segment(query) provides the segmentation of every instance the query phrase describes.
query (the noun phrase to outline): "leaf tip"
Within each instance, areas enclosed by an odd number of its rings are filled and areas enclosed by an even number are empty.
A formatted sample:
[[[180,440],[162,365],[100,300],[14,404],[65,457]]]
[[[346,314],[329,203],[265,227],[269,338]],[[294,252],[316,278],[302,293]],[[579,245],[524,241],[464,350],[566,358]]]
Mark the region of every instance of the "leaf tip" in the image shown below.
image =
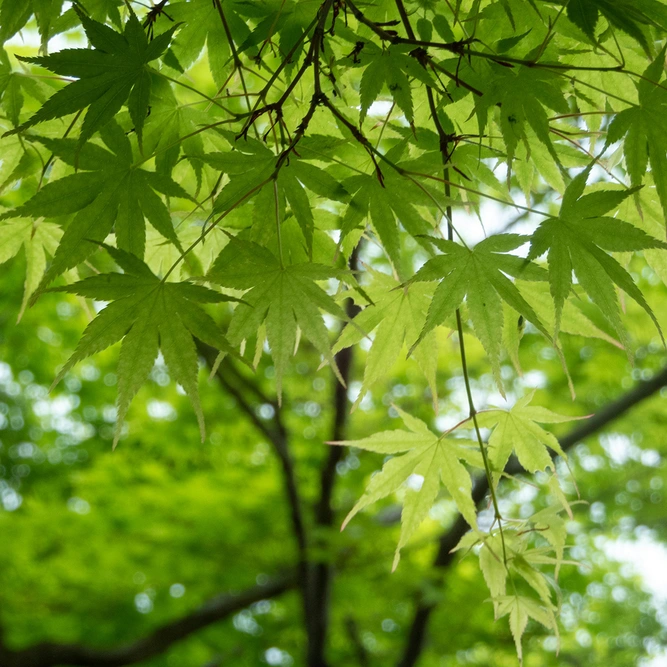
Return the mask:
[[[395,553],[394,559],[392,565],[391,571],[393,574],[396,570],[400,561],[400,549],[397,549]]]

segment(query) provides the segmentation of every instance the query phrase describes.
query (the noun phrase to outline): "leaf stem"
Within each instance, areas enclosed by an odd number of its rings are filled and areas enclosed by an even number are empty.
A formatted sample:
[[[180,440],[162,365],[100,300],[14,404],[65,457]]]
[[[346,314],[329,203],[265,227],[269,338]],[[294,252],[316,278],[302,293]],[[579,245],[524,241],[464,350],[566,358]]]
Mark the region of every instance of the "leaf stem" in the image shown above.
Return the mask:
[[[234,64],[234,68],[238,71],[241,84],[246,101],[247,108],[250,110],[251,106],[247,87],[243,73],[243,65],[241,61],[232,35],[221,4],[220,0],[214,0],[214,3],[220,17],[227,40],[229,44]],[[259,132],[253,123],[253,128],[257,139],[259,139]]]
[[[461,314],[459,309],[456,310],[457,333],[459,340],[459,346],[463,377],[469,409],[469,419],[472,419],[476,436],[483,461],[485,473],[487,480],[494,510],[495,519],[498,523],[503,552],[503,561],[506,567],[508,561],[501,514],[493,482],[493,476],[485,446],[481,434],[477,418],[477,412],[475,408],[468,371]]]
[[[494,510],[495,519],[498,523],[503,551],[503,562],[507,570],[507,554],[500,510],[493,482],[493,476],[486,449],[479,426],[471,386],[467,362],[462,320],[460,308],[456,308],[456,321],[462,372],[469,409],[469,419],[472,419],[477,440],[482,458]],[[432,118],[440,140],[440,148],[443,164],[443,177],[445,196],[450,200],[451,194],[448,164],[451,156],[447,149],[449,138],[444,129],[437,114],[437,108],[431,88],[427,88],[427,96]],[[446,208],[447,234],[448,240],[453,241],[454,233],[453,214],[452,207],[448,204]]]
[[[280,210],[279,200],[280,201],[278,189],[277,178],[273,178],[273,185],[275,208],[275,218],[277,239],[279,255],[280,268],[284,270],[284,266],[281,231]]]
[[[218,225],[218,223],[275,177],[273,174],[255,186],[241,197],[232,205],[213,221],[210,227],[203,232],[199,237],[192,242],[174,262],[162,278],[162,282],[165,282],[169,276],[186,256]]]
[[[235,113],[223,105],[214,98],[207,95],[201,91],[185,83],[167,75],[160,71],[154,70],[154,72],[163,78],[194,93],[228,113],[234,116]]]

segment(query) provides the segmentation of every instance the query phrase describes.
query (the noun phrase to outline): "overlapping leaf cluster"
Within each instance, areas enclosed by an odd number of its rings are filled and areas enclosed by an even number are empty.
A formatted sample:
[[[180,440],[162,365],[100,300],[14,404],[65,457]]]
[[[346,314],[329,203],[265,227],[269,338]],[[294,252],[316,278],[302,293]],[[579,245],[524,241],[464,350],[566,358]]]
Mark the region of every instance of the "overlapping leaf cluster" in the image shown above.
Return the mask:
[[[354,408],[384,382],[402,353],[424,373],[435,408],[443,394],[437,354],[460,354],[468,408],[458,429],[436,436],[425,422],[398,410],[407,430],[389,430],[344,444],[395,457],[387,460],[349,516],[386,496],[403,495],[404,507],[396,559],[438,499],[441,482],[472,530],[463,546],[476,546],[498,617],[508,615],[518,651],[529,617],[555,630],[555,607],[540,566],[562,563],[565,534],[556,508],[532,517],[556,555],[548,555],[500,516],[497,500],[504,468],[513,453],[527,474],[553,469],[552,455],[562,455],[555,436],[540,425],[567,419],[520,397],[507,410],[491,409],[475,393],[465,349],[479,344],[498,389],[508,395],[509,360],[520,373],[523,336],[542,336],[561,358],[562,335],[596,336],[633,352],[623,319],[621,291],[659,323],[634,277],[645,257],[664,280],[664,231],[655,221],[656,201],[667,212],[667,119],[664,77],[667,7],[661,0],[540,2],[520,0],[444,3],[378,0],[233,2],[186,0],[147,7],[131,2],[2,2],[0,35],[6,40],[35,23],[43,52],[8,45],[0,55],[1,155],[0,172],[0,262],[24,252],[27,262],[24,307],[50,287],[103,303],[59,377],[83,358],[121,341],[118,366],[118,424],[161,352],[173,376],[191,398],[200,422],[197,340],[256,365],[266,349],[271,355],[278,394],[302,339],[337,374],[336,354],[348,347],[366,347],[368,354]],[[494,526],[485,533],[477,524],[471,473],[488,477],[495,514]],[[56,37],[72,29],[88,47],[48,51]],[[514,576],[523,579],[530,590],[507,592]],[[546,484],[560,504],[564,497],[554,476]]]

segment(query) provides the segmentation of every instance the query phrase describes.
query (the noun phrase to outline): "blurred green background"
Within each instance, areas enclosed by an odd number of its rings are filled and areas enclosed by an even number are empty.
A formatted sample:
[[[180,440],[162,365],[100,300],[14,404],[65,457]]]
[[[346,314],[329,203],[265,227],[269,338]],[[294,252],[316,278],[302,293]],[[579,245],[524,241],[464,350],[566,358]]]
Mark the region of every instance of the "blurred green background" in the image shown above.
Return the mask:
[[[47,294],[16,323],[22,296],[24,261],[20,255],[1,267],[0,283],[0,612],[6,645],[17,650],[46,640],[112,648],[144,636],[168,621],[184,616],[217,594],[241,590],[293,570],[296,554],[279,464],[267,441],[224,389],[201,368],[201,391],[209,435],[202,445],[193,412],[159,361],[133,405],[118,449],[110,450],[115,417],[115,348],[76,367],[53,392],[47,389],[90,318],[89,307],[75,297]],[[568,525],[571,565],[563,566],[559,581],[562,606],[560,654],[556,655],[556,640],[534,624],[528,627],[525,665],[586,665],[591,666],[664,665],[667,616],[665,482],[667,475],[667,415],[664,389],[598,434],[576,446],[560,474],[571,499],[582,496]],[[393,665],[405,641],[417,601],[437,602],[421,666],[516,665],[515,650],[506,624],[493,622],[492,606],[474,554],[457,558],[449,568],[437,572],[431,566],[439,535],[452,523],[453,505],[446,496],[439,500],[393,574],[389,572],[398,533],[400,498],[393,497],[358,516],[342,534],[337,527],[383,459],[380,455],[350,451],[338,466],[334,499],[338,515],[333,530],[319,536],[320,550],[336,571],[331,600],[331,665]],[[522,358],[531,370],[521,379],[509,363],[502,369],[512,393],[537,388],[536,402],[566,414],[592,413],[660,370],[666,355],[646,316],[628,303],[628,324],[638,350],[633,368],[622,351],[602,340],[565,336],[565,351],[578,396],[573,404],[560,365],[543,338],[528,331],[522,342]],[[301,665],[305,639],[300,601],[293,589],[273,599],[261,601],[174,644],[165,653],[144,662],[145,666]],[[319,358],[303,346],[287,376],[283,414],[306,507],[313,505],[319,491],[319,471],[331,437],[333,383],[329,368],[318,370]],[[455,341],[442,329],[439,364],[440,412],[434,420],[430,397],[414,362],[400,362],[387,382],[366,398],[350,418],[348,438],[399,425],[392,403],[421,416],[436,428],[447,428],[465,414]],[[547,503],[539,484],[513,481],[502,488],[503,513],[524,517]],[[470,338],[471,372],[479,402],[498,402],[483,352]],[[667,292],[637,259],[637,278],[665,326]],[[270,422],[274,409],[243,390],[260,421]],[[258,369],[256,380],[272,394],[272,369],[267,356]],[[357,391],[363,371],[363,352],[355,351],[352,392]]]
[[[25,259],[22,254],[0,266],[0,627],[5,644],[15,651],[47,641],[113,649],[146,636],[170,621],[185,618],[217,595],[248,589],[294,571],[297,554],[279,460],[264,435],[239,407],[238,400],[201,367],[200,388],[209,437],[202,444],[193,410],[159,361],[134,402],[117,450],[111,448],[115,421],[117,347],[78,365],[49,393],[53,378],[71,353],[91,316],[91,304],[71,296],[46,294],[16,322],[23,298]],[[569,468],[560,462],[558,473],[573,505],[574,519],[567,523],[570,565],[562,566],[559,579],[561,643],[532,622],[524,639],[525,666],[660,667],[667,665],[667,388],[570,450]],[[496,622],[475,554],[458,555],[447,569],[432,568],[438,539],[456,517],[453,503],[444,493],[406,549],[396,573],[389,572],[399,531],[400,496],[394,496],[358,515],[342,534],[337,528],[383,461],[380,455],[350,450],[337,466],[334,499],[336,519],[331,530],[318,529],[316,555],[333,565],[329,658],[332,666],[393,666],[404,648],[417,604],[436,604],[420,667],[516,666],[516,652],[506,621]],[[633,366],[623,351],[601,339],[563,335],[564,351],[578,397],[573,404],[559,360],[545,340],[529,327],[521,343],[522,377],[507,359],[502,369],[510,401],[536,388],[535,403],[564,414],[592,414],[667,366],[667,354],[648,316],[630,301],[625,318],[636,352]],[[292,588],[279,596],[259,601],[170,645],[166,652],[142,662],[143,667],[303,665],[305,634],[300,597]],[[357,438],[400,425],[393,403],[443,431],[467,416],[457,341],[442,327],[438,365],[439,414],[434,418],[430,393],[414,361],[401,361],[350,417],[347,438]],[[319,476],[332,437],[334,379],[310,346],[302,344],[286,378],[282,412],[309,525],[320,489]],[[242,378],[274,396],[274,371],[265,354],[254,377],[244,369],[229,380],[249,403],[259,423],[271,426],[276,407],[259,399]],[[527,517],[550,502],[538,480],[506,480],[501,491],[502,514]],[[471,337],[466,340],[477,405],[506,404],[497,393],[481,346]],[[630,268],[663,327],[667,329],[667,289],[638,256]],[[364,350],[355,348],[350,395],[355,398],[363,376]],[[386,272],[386,262],[368,245],[361,260]],[[10,206],[27,196],[9,188],[2,193],[2,206]],[[407,262],[419,262],[414,242],[402,248]],[[587,313],[602,330],[609,329],[595,310]],[[573,426],[563,423],[553,430],[562,436]]]

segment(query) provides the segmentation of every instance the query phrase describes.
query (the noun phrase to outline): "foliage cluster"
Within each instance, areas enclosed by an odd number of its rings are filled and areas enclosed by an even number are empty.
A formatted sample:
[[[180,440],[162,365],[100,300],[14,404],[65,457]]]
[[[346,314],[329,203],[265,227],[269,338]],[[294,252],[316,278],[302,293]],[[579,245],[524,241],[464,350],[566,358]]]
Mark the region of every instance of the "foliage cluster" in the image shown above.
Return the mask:
[[[146,9],[140,3],[91,0],[72,3],[4,1],[0,6],[0,34],[5,42],[34,21],[42,42],[38,56],[0,51],[2,101],[0,262],[23,251],[26,261],[25,289],[18,317],[47,293],[73,294],[93,305],[94,315],[53,384],[68,376],[75,364],[120,342],[114,447],[133,400],[160,360],[192,402],[203,440],[205,432],[199,385],[199,359],[206,359],[212,374],[232,367],[241,379],[271,356],[278,410],[294,358],[308,353],[331,368],[341,388],[350,382],[350,349],[368,349],[363,381],[351,405],[353,411],[386,379],[403,355],[422,372],[434,410],[438,410],[438,352],[443,330],[453,334],[467,407],[465,418],[438,434],[416,415],[393,406],[405,426],[350,440],[340,429],[329,442],[332,451],[347,446],[388,456],[346,518],[397,492],[403,493],[402,525],[393,565],[445,490],[470,529],[451,549],[475,552],[498,619],[507,616],[519,659],[530,618],[558,635],[558,578],[567,545],[566,517],[572,517],[570,487],[552,457],[568,458],[557,437],[543,426],[583,417],[575,402],[568,417],[539,404],[531,391],[517,397],[506,374],[526,372],[524,337],[538,337],[558,361],[573,398],[578,390],[565,351],[568,335],[596,338],[635,355],[622,311],[631,300],[663,332],[637,278],[637,265],[666,281],[667,131],[665,68],[667,6],[657,0],[613,2],[595,0],[319,1],[164,0]],[[307,536],[280,423],[272,438],[285,471],[299,553],[298,581],[307,618],[320,602],[306,563],[314,546]],[[528,516],[506,515],[497,490],[503,478],[520,471],[548,491],[552,503]],[[468,358],[476,345],[485,355],[485,368],[507,408],[478,400]],[[85,34],[86,46],[48,51],[54,37]],[[309,665],[323,664],[321,639],[316,628],[309,628]],[[479,489],[493,510],[485,526],[478,517]],[[331,524],[328,506],[317,521]]]

